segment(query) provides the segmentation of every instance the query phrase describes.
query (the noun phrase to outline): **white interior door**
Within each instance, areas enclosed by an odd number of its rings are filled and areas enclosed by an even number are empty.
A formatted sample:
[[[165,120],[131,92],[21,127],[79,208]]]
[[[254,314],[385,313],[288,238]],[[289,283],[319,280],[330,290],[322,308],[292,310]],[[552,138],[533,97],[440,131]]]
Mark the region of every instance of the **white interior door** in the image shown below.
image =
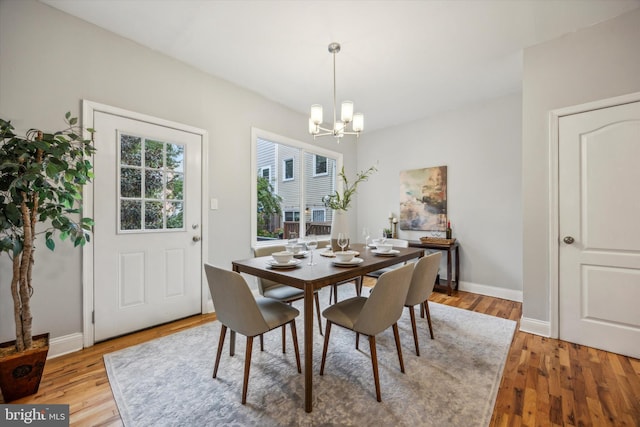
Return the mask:
[[[639,358],[640,352],[640,166],[640,102],[636,102],[563,117],[559,121],[559,229],[560,233],[559,264],[559,333],[561,339]]]
[[[182,130],[96,110],[94,114],[95,143],[97,150],[94,161],[95,174],[94,189],[94,340],[98,341],[201,312],[201,273],[202,259],[200,238],[201,234],[201,160],[202,136]]]

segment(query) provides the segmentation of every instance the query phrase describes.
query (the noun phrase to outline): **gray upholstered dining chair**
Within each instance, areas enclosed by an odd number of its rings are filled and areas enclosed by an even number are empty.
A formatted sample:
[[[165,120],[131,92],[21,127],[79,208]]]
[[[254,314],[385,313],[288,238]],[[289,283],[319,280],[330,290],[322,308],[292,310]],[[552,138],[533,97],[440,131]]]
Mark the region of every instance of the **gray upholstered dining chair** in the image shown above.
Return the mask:
[[[242,400],[242,404],[246,403],[247,393],[253,343],[254,336],[260,336],[262,343],[262,334],[279,327],[285,328],[286,324],[290,324],[294,347],[298,373],[301,373],[300,359],[295,322],[295,318],[299,315],[299,311],[287,304],[264,297],[254,297],[245,280],[239,273],[218,268],[205,263],[204,267],[217,318],[222,324],[213,374],[213,378],[216,378],[227,329],[245,335],[247,339],[246,345]]]
[[[304,290],[282,284],[266,279],[258,278],[258,283],[259,293],[266,298],[271,298],[286,303],[290,303],[304,298]],[[267,256],[277,252],[286,250],[285,246],[280,245],[274,246],[264,246],[254,248],[254,256],[257,257]],[[323,335],[318,292],[319,291],[315,291],[314,296],[320,334]],[[283,353],[285,350],[285,340],[283,334]]]
[[[369,297],[358,296],[341,301],[323,311],[323,315],[327,320],[320,374],[323,376],[332,323],[356,332],[356,348],[358,348],[359,335],[363,334],[369,337],[370,350],[377,401],[381,402],[381,397],[375,336],[392,326],[401,370],[404,374],[404,366],[397,323],[402,314],[414,267],[412,263],[382,274]]]
[[[441,259],[441,252],[435,252],[419,259],[415,264],[410,286],[404,306],[409,308],[410,315],[415,346],[417,356],[420,356],[414,306],[420,304],[422,313],[424,308],[426,315],[431,339],[435,338],[434,337],[428,303],[428,299],[433,290]]]

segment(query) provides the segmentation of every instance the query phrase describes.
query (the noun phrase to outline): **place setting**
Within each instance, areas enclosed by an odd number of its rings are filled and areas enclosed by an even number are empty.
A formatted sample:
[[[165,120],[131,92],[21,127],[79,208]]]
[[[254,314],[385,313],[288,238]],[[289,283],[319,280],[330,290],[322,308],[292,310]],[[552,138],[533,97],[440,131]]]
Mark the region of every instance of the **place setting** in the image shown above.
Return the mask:
[[[268,260],[267,263],[271,268],[278,269],[288,269],[297,267],[302,262],[300,259],[294,258],[294,253],[287,251],[282,251],[280,252],[275,252],[271,255],[273,259]]]
[[[401,252],[393,248],[393,245],[390,243],[386,243],[384,238],[382,239],[376,239],[368,246],[373,249],[370,252],[378,256],[396,256]]]
[[[339,233],[337,241],[338,247],[339,245],[342,250],[334,253],[335,259],[332,263],[336,266],[343,267],[352,267],[357,265],[365,261],[361,258],[358,258],[359,252],[351,250],[345,250],[349,244],[349,236],[345,233]]]

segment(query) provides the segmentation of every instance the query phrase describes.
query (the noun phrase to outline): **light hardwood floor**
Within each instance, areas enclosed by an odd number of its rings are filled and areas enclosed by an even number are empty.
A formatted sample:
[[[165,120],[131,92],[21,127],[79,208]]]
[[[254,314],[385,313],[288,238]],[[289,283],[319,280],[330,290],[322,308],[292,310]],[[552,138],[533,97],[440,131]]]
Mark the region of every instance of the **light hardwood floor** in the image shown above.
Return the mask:
[[[640,360],[629,358],[599,350],[517,331],[512,341],[490,426],[629,426],[640,427]],[[47,361],[39,392],[35,395],[15,402],[24,403],[70,404],[71,426],[121,426],[122,422],[109,385],[102,357],[107,353],[214,320],[215,316],[210,314],[195,316],[98,344],[93,347]],[[450,296],[436,292],[429,299],[436,302],[517,321],[521,318],[521,303],[463,292]]]

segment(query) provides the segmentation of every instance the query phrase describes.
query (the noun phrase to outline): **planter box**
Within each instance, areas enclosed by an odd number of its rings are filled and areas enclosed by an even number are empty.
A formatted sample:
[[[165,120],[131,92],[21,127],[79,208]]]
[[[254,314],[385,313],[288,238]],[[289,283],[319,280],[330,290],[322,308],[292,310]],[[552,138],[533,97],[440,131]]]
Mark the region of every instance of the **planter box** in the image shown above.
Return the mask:
[[[17,399],[37,393],[47,357],[49,346],[49,333],[38,335],[33,337],[33,341],[36,342],[44,340],[44,346],[39,346],[20,353],[15,353],[4,357],[0,357],[0,386],[5,402],[10,402]],[[11,341],[0,344],[0,348],[15,347],[15,341]]]

